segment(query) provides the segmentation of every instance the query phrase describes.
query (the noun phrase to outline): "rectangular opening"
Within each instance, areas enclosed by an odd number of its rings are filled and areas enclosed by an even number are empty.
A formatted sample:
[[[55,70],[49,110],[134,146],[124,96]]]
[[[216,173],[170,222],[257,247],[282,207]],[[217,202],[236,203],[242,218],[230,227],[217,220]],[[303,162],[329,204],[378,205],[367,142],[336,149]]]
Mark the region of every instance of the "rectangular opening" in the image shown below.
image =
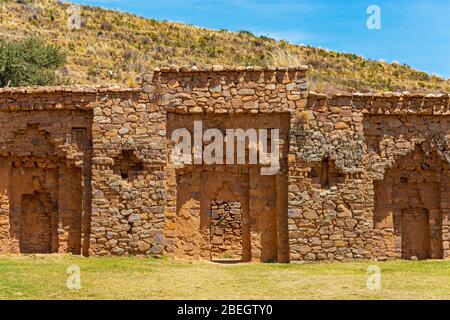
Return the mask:
[[[18,241],[19,251],[23,253],[41,253],[68,252],[75,254],[81,254],[81,235],[82,209],[83,202],[82,177],[81,168],[68,168],[64,165],[41,158],[34,158],[30,160],[15,161],[12,169],[9,199],[10,233]]]
[[[240,202],[224,202],[212,201],[211,204],[211,256],[211,261],[223,261],[238,262],[242,261],[243,251],[242,216],[242,208]]]
[[[87,129],[85,128],[72,128],[72,140],[78,147],[80,151],[85,151],[87,148],[88,139],[87,138]]]
[[[52,221],[52,206],[50,196],[48,193],[40,193],[36,192],[31,195],[22,195],[21,209],[22,217],[21,221],[20,252],[22,253],[51,253],[52,251],[53,230]]]
[[[431,246],[429,219],[428,211],[423,208],[410,208],[402,211],[402,259],[416,259],[421,260],[430,258]]]

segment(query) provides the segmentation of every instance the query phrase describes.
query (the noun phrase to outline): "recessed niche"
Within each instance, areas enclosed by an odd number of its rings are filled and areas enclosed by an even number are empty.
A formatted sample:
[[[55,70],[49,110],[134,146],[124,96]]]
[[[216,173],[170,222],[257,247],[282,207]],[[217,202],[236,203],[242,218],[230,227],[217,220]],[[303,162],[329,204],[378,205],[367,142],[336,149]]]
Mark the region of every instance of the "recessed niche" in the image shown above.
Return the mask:
[[[321,189],[327,189],[339,183],[344,183],[344,177],[341,173],[336,167],[333,160],[327,157],[320,161],[315,162],[311,164],[310,170],[308,176],[311,180],[312,184],[316,185],[320,185]]]
[[[40,193],[36,192],[31,195],[23,195],[21,205],[21,214],[22,214],[20,222],[21,226],[20,245],[20,253],[50,253],[52,249],[52,237],[53,233],[52,226],[52,214],[51,209],[53,204],[52,204],[49,193]]]
[[[133,151],[129,150],[126,150],[121,153],[119,157],[115,158],[114,161],[113,172],[117,175],[121,176],[122,179],[127,180],[133,180],[137,178],[144,170],[144,166],[142,162],[136,157]]]

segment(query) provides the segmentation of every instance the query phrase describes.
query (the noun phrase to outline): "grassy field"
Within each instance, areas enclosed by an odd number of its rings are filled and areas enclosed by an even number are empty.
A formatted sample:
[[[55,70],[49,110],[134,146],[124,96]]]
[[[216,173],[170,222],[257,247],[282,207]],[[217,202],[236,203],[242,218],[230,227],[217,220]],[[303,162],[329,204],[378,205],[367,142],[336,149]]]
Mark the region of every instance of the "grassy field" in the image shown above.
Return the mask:
[[[192,263],[167,260],[158,260],[139,258],[85,258],[66,256],[2,256],[0,260],[0,299],[450,299],[450,261],[433,261],[411,262],[403,261],[376,263],[382,270],[382,290],[367,290],[367,267],[375,262],[306,264],[256,264],[222,265],[198,262]],[[78,265],[81,269],[81,290],[68,290],[66,286],[66,268],[72,265]]]

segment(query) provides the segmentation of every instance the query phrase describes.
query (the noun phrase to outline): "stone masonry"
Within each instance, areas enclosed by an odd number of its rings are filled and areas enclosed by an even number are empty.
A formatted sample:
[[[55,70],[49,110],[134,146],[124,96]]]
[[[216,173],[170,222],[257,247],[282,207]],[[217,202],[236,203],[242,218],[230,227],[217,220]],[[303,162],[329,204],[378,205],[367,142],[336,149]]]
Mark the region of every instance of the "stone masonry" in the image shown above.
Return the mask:
[[[205,69],[172,66],[142,76],[142,86],[134,89],[111,87],[52,87],[0,89],[0,253],[69,253],[88,256],[162,255],[184,259],[277,262],[315,261],[350,261],[358,259],[450,259],[450,99],[448,94],[421,95],[405,93],[349,94],[326,95],[307,91],[306,67],[278,68],[241,67],[231,68],[216,66]],[[261,175],[261,164],[176,164],[171,156],[175,143],[170,137],[180,127],[194,133],[194,121],[202,121],[202,130],[255,129],[279,130],[280,170],[274,175]]]

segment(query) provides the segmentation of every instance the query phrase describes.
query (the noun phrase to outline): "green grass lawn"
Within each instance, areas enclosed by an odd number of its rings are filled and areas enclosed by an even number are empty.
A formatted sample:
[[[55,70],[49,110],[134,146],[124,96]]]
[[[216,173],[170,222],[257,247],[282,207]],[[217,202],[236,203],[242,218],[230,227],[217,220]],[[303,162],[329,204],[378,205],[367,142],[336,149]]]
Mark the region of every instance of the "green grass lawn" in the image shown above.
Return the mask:
[[[87,258],[67,256],[0,256],[0,299],[450,299],[450,261],[400,261],[379,263],[371,262],[304,264],[245,264],[227,265],[199,262],[192,263],[168,260],[158,260],[142,258]],[[376,264],[382,269],[382,290],[367,290],[367,267]],[[78,265],[81,270],[81,290],[69,290],[66,286],[66,269],[72,265]]]

